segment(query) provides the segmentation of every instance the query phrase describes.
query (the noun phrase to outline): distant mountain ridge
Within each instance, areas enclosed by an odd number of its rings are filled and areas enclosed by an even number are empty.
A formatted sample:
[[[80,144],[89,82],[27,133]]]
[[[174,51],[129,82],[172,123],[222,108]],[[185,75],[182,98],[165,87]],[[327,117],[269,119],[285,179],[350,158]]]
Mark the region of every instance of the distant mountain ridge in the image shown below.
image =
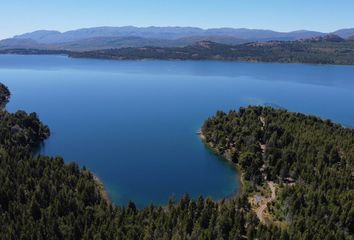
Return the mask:
[[[341,29],[334,32],[332,33],[339,36],[343,38],[347,38],[354,37],[354,28],[349,28],[345,29]]]
[[[219,28],[205,29],[190,27],[144,27],[144,28],[129,26],[124,27],[107,27],[85,28],[61,33],[57,31],[52,31],[42,30],[15,36],[14,39],[31,39],[40,43],[44,43],[48,44],[53,43],[62,43],[75,41],[89,38],[102,37],[137,37],[161,39],[175,40],[177,39],[198,36],[221,36],[252,40],[266,40],[270,39],[275,40],[295,40],[299,39],[324,35],[327,33],[303,30],[290,32],[278,32],[270,30],[263,30],[240,28],[236,29],[232,28]]]
[[[79,51],[111,48],[134,47],[152,46],[161,47],[170,47],[187,46],[199,41],[211,41],[224,44],[235,45],[250,42],[268,41],[272,40],[285,41],[293,41],[295,40],[322,37],[328,34],[320,32],[303,30],[288,32],[279,32],[270,30],[239,28],[217,28],[205,29],[193,27],[143,27],[125,26],[123,27],[102,27],[86,28],[64,32],[43,30],[33,32],[15,36],[12,38],[0,41],[0,49],[17,48],[33,48],[46,49],[75,50]],[[342,29],[332,33],[344,38],[348,38],[354,35],[354,28],[350,29]]]

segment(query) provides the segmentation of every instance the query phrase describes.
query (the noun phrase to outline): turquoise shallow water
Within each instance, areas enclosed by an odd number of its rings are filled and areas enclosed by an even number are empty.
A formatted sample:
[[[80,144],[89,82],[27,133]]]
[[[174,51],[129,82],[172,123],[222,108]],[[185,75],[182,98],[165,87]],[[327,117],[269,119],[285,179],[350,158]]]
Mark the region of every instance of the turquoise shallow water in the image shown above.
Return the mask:
[[[41,151],[43,154],[63,156],[66,161],[74,161],[89,168],[103,180],[113,201],[118,204],[126,204],[130,198],[140,206],[145,206],[150,203],[165,204],[171,195],[178,197],[187,192],[193,197],[201,195],[219,199],[234,194],[239,188],[236,170],[227,162],[219,158],[205,148],[196,134],[205,119],[219,110],[228,110],[248,105],[268,104],[284,107],[292,111],[299,111],[322,116],[349,126],[354,126],[354,113],[351,109],[354,103],[354,66],[334,66],[287,64],[266,64],[200,61],[118,61],[71,59],[64,56],[30,56],[0,55],[0,81],[9,86],[13,95],[7,109],[13,111],[20,109],[37,112],[41,119],[52,129],[52,136],[45,143]]]

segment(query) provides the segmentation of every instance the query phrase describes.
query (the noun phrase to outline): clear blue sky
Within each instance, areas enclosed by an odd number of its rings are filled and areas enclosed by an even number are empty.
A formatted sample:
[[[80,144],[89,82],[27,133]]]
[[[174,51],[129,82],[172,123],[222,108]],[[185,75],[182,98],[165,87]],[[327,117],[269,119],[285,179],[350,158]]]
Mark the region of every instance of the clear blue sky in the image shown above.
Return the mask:
[[[56,30],[63,31],[86,27],[103,26],[121,26],[125,25],[146,26],[195,26],[204,28],[221,27],[240,27],[286,31],[305,29],[330,32],[340,28],[354,27],[354,0],[1,0],[0,27],[0,39],[22,33],[42,29]]]

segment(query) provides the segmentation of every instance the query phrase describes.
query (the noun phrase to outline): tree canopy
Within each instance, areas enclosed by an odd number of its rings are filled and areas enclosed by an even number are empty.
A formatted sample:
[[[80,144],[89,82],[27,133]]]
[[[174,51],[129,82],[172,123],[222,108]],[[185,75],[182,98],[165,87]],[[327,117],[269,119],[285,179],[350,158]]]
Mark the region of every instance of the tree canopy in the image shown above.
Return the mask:
[[[284,186],[276,199],[281,212],[281,217],[289,227],[288,231],[292,239],[353,239],[354,229],[354,130],[314,116],[309,116],[299,113],[291,113],[285,110],[262,107],[249,107],[227,113],[219,112],[204,123],[202,131],[205,137],[205,141],[218,153],[239,164],[246,180],[251,181],[253,188],[260,186],[266,181],[274,181]],[[249,191],[253,191],[252,186]]]

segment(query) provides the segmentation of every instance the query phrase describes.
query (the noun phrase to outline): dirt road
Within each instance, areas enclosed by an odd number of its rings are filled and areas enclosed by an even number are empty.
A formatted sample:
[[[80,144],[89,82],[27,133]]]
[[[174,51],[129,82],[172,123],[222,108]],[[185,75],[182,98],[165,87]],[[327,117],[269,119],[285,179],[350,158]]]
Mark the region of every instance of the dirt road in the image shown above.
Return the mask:
[[[262,202],[260,206],[256,209],[256,214],[259,219],[262,223],[265,223],[264,214],[265,209],[266,211],[267,205],[267,204],[275,200],[276,198],[276,190],[273,182],[269,181],[271,182],[268,182],[268,185],[271,190],[271,196],[269,198],[265,198]]]

